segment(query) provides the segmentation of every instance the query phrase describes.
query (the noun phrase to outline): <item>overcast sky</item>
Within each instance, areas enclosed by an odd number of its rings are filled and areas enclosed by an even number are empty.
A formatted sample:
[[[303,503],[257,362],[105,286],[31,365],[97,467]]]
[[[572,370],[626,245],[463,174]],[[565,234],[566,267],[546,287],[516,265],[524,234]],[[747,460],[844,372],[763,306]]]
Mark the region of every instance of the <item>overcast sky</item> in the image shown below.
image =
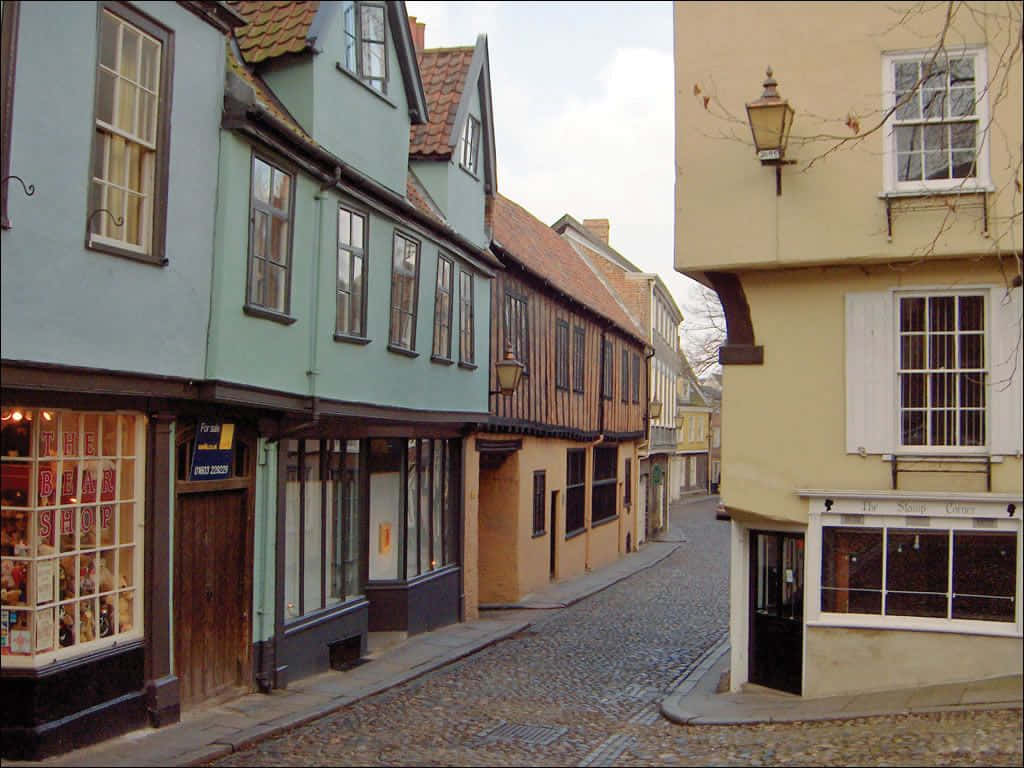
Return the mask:
[[[432,2],[412,0],[406,3],[409,15],[424,23],[426,48],[472,45],[480,33],[488,36],[498,168],[498,191],[550,225],[567,212],[576,218],[609,218],[610,245],[643,269],[660,274],[683,310],[690,281],[673,270],[673,121],[672,4],[668,2]]]

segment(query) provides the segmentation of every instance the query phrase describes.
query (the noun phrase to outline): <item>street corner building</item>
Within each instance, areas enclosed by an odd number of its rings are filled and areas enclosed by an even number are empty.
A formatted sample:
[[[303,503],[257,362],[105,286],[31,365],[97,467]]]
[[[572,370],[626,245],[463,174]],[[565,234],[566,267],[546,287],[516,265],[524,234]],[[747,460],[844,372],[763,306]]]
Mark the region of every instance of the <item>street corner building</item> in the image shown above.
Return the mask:
[[[61,6],[59,24],[44,4],[3,2],[2,452],[2,741],[4,758],[42,758],[140,727],[177,722],[183,710],[236,693],[285,687],[290,679],[348,666],[366,651],[370,631],[417,633],[460,620],[477,609],[464,573],[464,519],[475,518],[476,488],[468,485],[463,456],[476,449],[469,435],[489,419],[491,284],[503,265],[492,253],[484,212],[497,193],[486,37],[457,57],[462,79],[453,102],[438,102],[422,48],[422,26],[410,22],[402,2],[224,3],[89,2]]]
[[[897,8],[875,4],[676,3],[674,10],[676,84],[676,269],[716,290],[725,311],[729,336],[722,347],[721,512],[731,527],[731,687],[751,682],[808,696],[825,696],[1022,674],[1022,621],[1021,201],[1019,185],[1022,127],[1019,4],[970,3],[948,16],[946,4]]]

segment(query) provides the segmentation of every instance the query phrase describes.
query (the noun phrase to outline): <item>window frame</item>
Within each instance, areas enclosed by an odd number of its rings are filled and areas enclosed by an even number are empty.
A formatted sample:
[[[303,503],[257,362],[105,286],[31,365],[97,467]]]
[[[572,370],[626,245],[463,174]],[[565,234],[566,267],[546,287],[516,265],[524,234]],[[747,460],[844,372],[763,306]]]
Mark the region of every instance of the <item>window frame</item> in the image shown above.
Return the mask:
[[[388,349],[395,352],[412,356],[416,356],[416,342],[419,296],[419,280],[422,257],[422,242],[403,231],[395,229],[392,240],[392,246],[389,321]],[[411,276],[401,273],[405,277],[411,277],[413,281],[412,309],[408,311],[395,305],[395,298],[396,276],[400,274],[395,261],[395,246],[400,239],[415,246],[416,255],[414,272]],[[410,318],[410,345],[406,346],[395,339],[395,313],[396,309]]]
[[[288,324],[295,323],[295,318],[290,315],[290,294],[292,271],[292,255],[294,239],[295,205],[295,197],[297,174],[289,165],[278,161],[272,156],[253,148],[250,159],[248,249],[247,249],[245,295],[243,310],[246,314]],[[289,177],[289,207],[287,219],[288,229],[287,253],[284,266],[285,275],[284,308],[280,310],[268,306],[264,303],[254,303],[251,299],[255,233],[256,212],[261,211],[273,219],[279,211],[268,204],[257,203],[254,194],[255,190],[254,179],[257,160],[269,166],[271,170],[271,189],[273,174],[275,170]],[[268,255],[265,260],[269,263],[273,259]],[[271,231],[268,227],[268,239]]]
[[[390,68],[388,52],[388,17],[386,5],[382,2],[370,2],[366,0],[350,0],[355,20],[355,34],[351,35],[344,27],[346,4],[342,4],[340,17],[342,26],[342,60],[339,64],[339,69],[353,76],[362,84],[379,96],[387,97],[390,74]],[[364,40],[362,29],[362,10],[369,7],[380,8],[383,22],[383,40]],[[363,52],[364,43],[381,45],[383,49],[384,78],[366,76]],[[350,67],[347,58],[350,39],[355,48],[355,70]],[[379,91],[372,83],[382,83]]]
[[[97,55],[94,74],[93,111],[91,121],[89,172],[86,190],[84,245],[89,250],[127,258],[157,266],[166,266],[169,262],[166,252],[167,214],[169,194],[170,141],[174,59],[174,31],[132,6],[116,0],[101,0],[97,5],[96,28],[96,47]],[[148,215],[149,239],[148,246],[134,246],[127,242],[95,234],[92,229],[100,209],[92,210],[93,171],[97,161],[97,137],[99,121],[101,70],[99,48],[102,37],[103,13],[108,13],[129,26],[160,43],[160,70],[156,108],[152,189]],[[136,146],[146,146],[111,126],[108,135],[117,135]],[[140,226],[146,223],[140,217]],[[124,226],[123,216],[118,217]]]
[[[629,403],[630,399],[630,355],[629,350],[624,347],[621,352],[620,373],[621,402],[625,403]]]
[[[466,368],[475,368],[475,329],[474,306],[474,281],[472,273],[463,269],[459,269],[459,323],[459,366]]]
[[[602,342],[601,391],[601,397],[606,400],[612,400],[614,396],[614,342],[609,339],[603,339]]]
[[[438,252],[435,286],[432,355],[432,359],[439,362],[448,363],[453,362],[451,350],[452,344],[452,336],[455,264],[453,259]],[[440,301],[443,294],[447,295],[448,299],[447,318],[442,317],[440,310]],[[447,264],[449,281],[446,292],[442,286],[442,266]],[[439,335],[442,329],[447,331],[447,341],[441,345]]]
[[[587,449],[583,448],[568,448],[566,454],[565,529],[565,539],[569,539],[581,534],[586,530],[586,479]],[[574,461],[580,462],[578,482],[574,482],[573,467]],[[579,525],[570,528],[570,523],[577,523],[577,515]]]
[[[335,329],[334,340],[359,342],[368,340],[367,327],[367,312],[366,301],[368,294],[368,250],[370,217],[367,213],[343,203],[339,203],[337,223],[337,251],[336,258],[340,258],[340,251],[344,249],[349,252],[349,326],[347,330],[339,330],[337,320],[338,316],[337,307],[338,299],[341,292],[337,285],[337,270],[335,275],[336,279]],[[360,302],[359,332],[353,332],[351,325],[351,303],[354,268],[354,261],[357,256],[362,263],[362,280]],[[344,246],[341,242],[341,211],[348,213],[350,217],[359,217],[362,221],[362,243],[358,246],[352,244]]]
[[[992,374],[992,338],[994,322],[991,292],[986,289],[965,286],[957,289],[925,290],[892,290],[893,312],[892,330],[894,359],[893,444],[901,454],[915,453],[932,454],[988,454],[992,439],[992,397],[988,384]],[[951,332],[954,339],[954,353],[957,357],[957,367],[952,369],[936,368],[906,369],[901,366],[901,340],[904,335],[919,335],[916,331],[903,332],[901,321],[901,300],[917,298],[925,299],[925,322],[928,322],[928,300],[942,297],[954,297],[956,321],[959,317],[959,299],[967,297],[980,297],[983,303],[981,314],[983,326],[981,333],[983,340],[981,350],[984,364],[981,371],[986,380],[982,383],[984,441],[979,445],[951,444],[947,445],[926,443],[922,444],[904,443],[902,417],[905,410],[922,410],[918,408],[904,409],[902,379],[904,375],[921,374],[925,376],[925,424],[927,439],[931,439],[931,414],[938,409],[931,408],[931,376],[941,372],[960,374],[963,370],[976,371],[978,369],[960,369],[959,364],[959,338],[961,334],[958,327]],[[957,387],[957,404],[954,409],[957,436],[959,434],[959,416],[962,411]],[[929,340],[931,336],[926,329],[924,351],[927,366],[930,349]]]
[[[481,122],[471,114],[467,114],[466,120],[460,136],[459,147],[459,167],[475,178],[479,178],[479,148],[481,136]]]
[[[897,64],[905,62],[927,62],[935,51],[902,51],[882,55],[882,70],[883,114],[887,115],[883,146],[883,189],[885,195],[921,195],[964,192],[993,191],[989,159],[989,139],[990,117],[987,48],[982,45],[951,46],[938,54],[948,60],[970,57],[974,60],[975,115],[969,118],[963,117],[920,118],[897,121],[895,113],[896,101],[895,69]],[[975,122],[975,173],[974,177],[904,181],[898,180],[896,141],[896,127],[903,125],[947,125],[966,122]],[[915,94],[924,84],[918,82]]]
[[[532,506],[533,518],[532,523],[533,529],[532,533],[534,538],[547,534],[546,527],[546,470],[537,470],[533,472],[533,487]]]
[[[573,325],[572,368],[572,391],[576,394],[583,394],[585,390],[586,338],[586,331],[585,326]]]
[[[943,632],[972,635],[1021,637],[1021,593],[1015,594],[1015,615],[1013,621],[908,616],[879,613],[849,613],[825,611],[821,609],[824,580],[824,527],[835,527],[847,529],[860,528],[866,533],[882,529],[882,608],[884,612],[884,595],[886,591],[885,559],[887,546],[887,531],[919,528],[930,533],[981,533],[989,531],[1016,535],[1017,590],[1020,585],[1022,535],[1020,517],[984,517],[991,521],[983,526],[976,525],[977,518],[925,514],[912,517],[901,512],[869,511],[862,515],[855,515],[856,523],[850,520],[851,515],[817,512],[821,499],[812,499],[806,550],[808,572],[806,610],[807,626],[821,626]],[[859,508],[869,506],[857,498],[853,503]],[[952,545],[947,556],[952,562]],[[951,596],[953,587],[948,587],[947,595]],[[949,580],[954,579],[950,567]]]
[[[633,375],[632,403],[637,405],[640,401],[640,374],[641,364],[640,355],[634,352],[632,357]]]
[[[598,445],[593,448],[591,479],[591,528],[618,518],[617,498],[618,468],[618,444],[607,445]],[[599,475],[599,454],[607,459],[614,452],[614,460],[609,464],[613,470],[610,475]],[[610,510],[606,509],[599,515],[600,504],[602,500],[610,505]]]
[[[503,345],[499,359],[503,359],[505,350],[510,344],[516,359],[523,365],[522,376],[528,376],[530,371],[529,360],[529,337],[528,296],[506,288],[504,292],[502,311]],[[513,318],[518,318],[518,322],[513,322]]]
[[[632,503],[632,459],[628,457],[624,459],[624,481],[623,504],[624,508],[630,508]]]
[[[559,319],[556,322],[555,347],[555,389],[568,391],[570,383],[569,360],[569,325],[567,321]]]

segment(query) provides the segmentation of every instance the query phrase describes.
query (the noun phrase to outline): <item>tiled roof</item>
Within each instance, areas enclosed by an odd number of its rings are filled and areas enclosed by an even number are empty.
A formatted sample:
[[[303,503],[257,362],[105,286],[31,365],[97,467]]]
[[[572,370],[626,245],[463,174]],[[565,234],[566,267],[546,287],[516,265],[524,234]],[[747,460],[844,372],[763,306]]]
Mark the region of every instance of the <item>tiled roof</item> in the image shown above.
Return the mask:
[[[448,158],[453,150],[448,142],[453,128],[458,107],[474,52],[475,47],[456,47],[421,51],[417,55],[421,78],[426,96],[429,123],[410,126],[410,156],[417,157]]]
[[[643,333],[629,317],[589,265],[562,237],[519,205],[498,194],[494,201],[493,234],[495,242],[525,268],[545,279],[560,291],[616,324],[622,330],[639,339],[644,339]]]
[[[236,74],[252,88],[260,105],[289,127],[300,139],[309,144],[316,145],[314,141],[281,103],[262,79],[239,61],[229,40],[227,47],[227,64],[229,69]]]
[[[319,1],[307,2],[296,2],[240,0],[228,3],[232,9],[248,21],[247,25],[236,28],[235,34],[239,47],[246,62],[253,64],[288,53],[299,53],[307,48],[310,25],[320,5]]]

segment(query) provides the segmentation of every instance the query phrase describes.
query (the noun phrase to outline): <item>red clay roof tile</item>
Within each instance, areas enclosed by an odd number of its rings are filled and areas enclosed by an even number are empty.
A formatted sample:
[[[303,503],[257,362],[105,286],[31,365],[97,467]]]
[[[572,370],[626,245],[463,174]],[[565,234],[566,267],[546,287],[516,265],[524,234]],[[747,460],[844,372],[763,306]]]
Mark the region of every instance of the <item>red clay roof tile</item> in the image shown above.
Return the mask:
[[[449,158],[453,149],[447,142],[451,134],[466,78],[475,50],[474,46],[452,48],[430,49],[418,53],[417,57],[427,102],[429,122],[421,125],[412,125],[410,129],[410,156],[420,158]]]
[[[303,2],[283,2],[279,0],[237,0],[229,3],[231,8],[248,21],[247,25],[236,28],[235,35],[246,62],[252,64],[288,53],[298,53],[307,49],[309,28],[320,5],[319,1]]]

